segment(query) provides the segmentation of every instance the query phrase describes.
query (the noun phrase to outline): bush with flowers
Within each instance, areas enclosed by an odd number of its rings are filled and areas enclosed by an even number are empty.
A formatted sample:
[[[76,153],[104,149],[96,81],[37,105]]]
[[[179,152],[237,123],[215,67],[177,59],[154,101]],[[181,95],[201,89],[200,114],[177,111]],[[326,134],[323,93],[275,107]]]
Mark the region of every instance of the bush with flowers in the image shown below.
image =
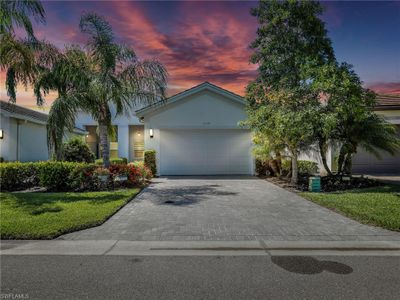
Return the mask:
[[[128,164],[129,172],[129,182],[135,185],[142,185],[144,184],[151,179],[153,175],[152,174],[151,170],[142,162],[134,162]]]
[[[113,164],[108,168],[104,168],[94,164],[70,162],[45,162],[23,163],[0,163],[0,189],[6,191],[14,191],[37,187],[44,187],[50,191],[89,191],[106,190],[123,187],[142,185],[146,184],[152,177],[151,170],[145,166],[143,162],[135,162],[128,164]]]

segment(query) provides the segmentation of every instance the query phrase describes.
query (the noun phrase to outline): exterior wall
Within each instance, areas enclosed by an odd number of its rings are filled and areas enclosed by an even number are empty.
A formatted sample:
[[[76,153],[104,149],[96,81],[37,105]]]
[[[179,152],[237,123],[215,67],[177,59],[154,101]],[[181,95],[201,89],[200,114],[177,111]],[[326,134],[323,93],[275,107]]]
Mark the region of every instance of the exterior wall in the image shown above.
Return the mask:
[[[0,117],[1,128],[3,131],[3,139],[0,139],[0,157],[4,158],[4,160],[8,161],[12,161],[17,160],[17,120],[1,114]]]
[[[322,175],[326,175],[327,173],[323,165],[319,151],[320,150],[316,150],[316,147],[313,147],[313,149],[301,153],[298,158],[299,160],[303,160],[315,162],[318,164],[319,173]],[[332,147],[329,147],[329,148],[327,152],[327,164],[332,171],[333,167],[333,154]]]
[[[19,161],[24,162],[31,161],[35,161],[48,160],[49,156],[47,144],[47,133],[46,126],[27,122],[28,123],[22,122],[20,125]]]
[[[156,150],[158,163],[160,159],[160,129],[243,129],[238,126],[239,121],[246,120],[247,116],[243,104],[237,103],[218,94],[207,91],[203,91],[186,98],[159,109],[157,111],[148,113],[144,118],[145,126],[144,136],[145,140],[145,149],[152,149]],[[153,129],[153,138],[150,137],[150,129]],[[254,165],[252,172],[254,174]]]
[[[400,110],[382,110],[380,111],[375,111],[376,113],[377,114],[382,116],[389,122],[393,124],[400,124]]]
[[[1,128],[4,132],[4,138],[0,142],[0,156],[4,158],[7,161],[14,161],[18,160],[22,162],[31,161],[47,160],[49,156],[47,144],[47,137],[46,126],[30,122],[27,122],[3,115],[1,115]]]
[[[130,125],[143,125],[139,120],[134,111],[141,108],[141,105],[136,105],[138,106],[133,107],[125,114],[115,116],[116,114],[115,108],[111,107],[111,113],[114,117],[112,121],[113,125],[117,126],[118,139],[116,142],[119,144],[111,143],[110,148],[116,147],[113,151],[112,149],[109,155],[113,156],[124,157],[131,161],[133,160],[133,156],[131,159],[130,148],[134,146],[130,141]],[[90,126],[97,126],[98,124],[89,114],[82,112],[78,112],[75,120],[76,127],[83,129],[88,128],[96,128]],[[94,133],[91,130],[87,139],[91,146],[92,151],[96,154],[96,145],[98,141],[93,140]]]

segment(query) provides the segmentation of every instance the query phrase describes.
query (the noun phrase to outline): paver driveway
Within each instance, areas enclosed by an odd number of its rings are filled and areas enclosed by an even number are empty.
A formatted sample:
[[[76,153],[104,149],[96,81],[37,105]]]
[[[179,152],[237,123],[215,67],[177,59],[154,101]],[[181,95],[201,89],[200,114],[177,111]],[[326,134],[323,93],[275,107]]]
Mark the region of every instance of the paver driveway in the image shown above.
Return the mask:
[[[400,240],[400,233],[393,232],[361,224],[333,212],[263,180],[250,177],[206,178],[193,178],[189,177],[177,178],[158,178],[137,197],[101,226],[65,235],[60,239],[115,240],[143,240],[147,241],[178,240],[262,240],[346,240],[353,241]]]

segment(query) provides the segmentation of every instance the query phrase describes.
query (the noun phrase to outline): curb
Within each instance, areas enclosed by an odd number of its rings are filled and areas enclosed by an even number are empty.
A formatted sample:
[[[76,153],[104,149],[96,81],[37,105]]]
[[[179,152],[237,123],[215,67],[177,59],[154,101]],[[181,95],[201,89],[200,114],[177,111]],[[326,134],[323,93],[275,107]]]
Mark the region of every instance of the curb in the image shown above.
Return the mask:
[[[167,255],[171,256],[188,255],[294,255],[367,255],[390,256],[400,256],[400,241],[370,241],[348,242],[328,241],[324,242],[318,241],[281,241],[277,242],[267,241],[191,241],[187,242],[181,241],[139,241],[105,240],[94,241],[86,240],[78,240],[20,241],[2,241],[1,246],[0,255],[116,255],[120,256],[127,255],[153,255],[162,256]]]

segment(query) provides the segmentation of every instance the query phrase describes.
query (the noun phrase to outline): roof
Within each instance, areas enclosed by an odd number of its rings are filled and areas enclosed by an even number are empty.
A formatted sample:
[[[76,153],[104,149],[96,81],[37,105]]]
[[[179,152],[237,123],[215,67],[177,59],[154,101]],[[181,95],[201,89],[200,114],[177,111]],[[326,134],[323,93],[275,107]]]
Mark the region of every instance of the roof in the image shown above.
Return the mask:
[[[43,113],[30,109],[14,104],[10,102],[2,101],[0,99],[0,109],[7,112],[12,115],[18,116],[25,117],[38,121],[40,122],[38,123],[47,123],[48,115],[44,113]]]
[[[137,115],[142,115],[150,111],[155,110],[164,105],[167,105],[204,90],[209,90],[225,96],[229,98],[242,104],[245,104],[245,101],[243,97],[239,95],[206,81],[200,84],[178,93],[164,100],[156,102],[138,110],[136,110]]]
[[[19,119],[25,120],[44,125],[47,123],[48,118],[48,114],[39,112],[34,110],[17,105],[7,101],[4,101],[0,100],[0,110],[7,113],[9,116],[14,118]],[[80,134],[88,134],[85,130],[75,127],[73,132]]]
[[[375,110],[400,110],[400,96],[394,95],[377,95],[376,101],[377,99],[377,105],[375,106]]]

